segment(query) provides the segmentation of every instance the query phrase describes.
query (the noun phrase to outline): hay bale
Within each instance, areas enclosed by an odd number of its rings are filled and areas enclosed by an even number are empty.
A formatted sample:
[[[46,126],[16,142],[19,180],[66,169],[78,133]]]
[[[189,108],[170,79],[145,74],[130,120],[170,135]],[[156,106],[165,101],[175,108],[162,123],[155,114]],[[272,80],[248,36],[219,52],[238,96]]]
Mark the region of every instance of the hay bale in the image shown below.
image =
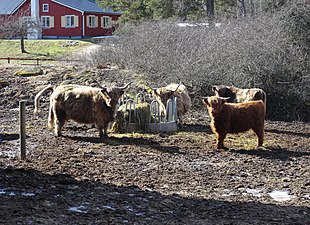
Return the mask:
[[[125,109],[125,104],[121,105],[118,110],[114,121],[110,130],[110,132],[121,133],[129,132],[134,131],[140,131],[144,132],[146,128],[146,124],[149,122],[150,116],[150,104],[146,102],[142,103],[140,103],[136,104],[136,115],[134,109]],[[129,122],[129,115],[131,115],[131,119]]]
[[[146,102],[142,103],[138,103],[136,106],[136,123],[139,129],[145,132],[146,124],[149,123],[150,117],[150,103]]]

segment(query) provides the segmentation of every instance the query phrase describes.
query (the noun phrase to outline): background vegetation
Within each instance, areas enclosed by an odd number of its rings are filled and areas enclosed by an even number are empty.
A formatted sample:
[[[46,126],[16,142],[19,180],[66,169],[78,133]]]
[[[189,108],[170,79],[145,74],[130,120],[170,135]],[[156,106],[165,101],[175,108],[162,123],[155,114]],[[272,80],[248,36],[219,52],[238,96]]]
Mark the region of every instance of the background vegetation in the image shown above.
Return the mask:
[[[189,87],[194,102],[199,106],[199,98],[211,93],[211,86],[215,84],[233,85],[243,88],[258,87],[264,89],[267,93],[267,119],[276,119],[289,121],[296,120],[310,121],[310,68],[309,64],[310,26],[310,5],[305,1],[297,0],[292,3],[287,1],[278,1],[276,6],[249,16],[221,17],[211,20],[209,16],[203,20],[187,21],[191,26],[180,27],[177,20],[142,20],[123,24],[118,31],[120,39],[111,45],[105,42],[102,50],[92,57],[95,63],[103,63],[107,62],[116,63],[143,75],[144,79],[152,86],[158,86],[172,82],[182,82]]]
[[[188,20],[186,19],[195,20],[204,19],[207,17],[211,18],[220,17],[232,18],[237,17],[252,16],[258,13],[273,12],[280,10],[285,4],[293,1],[285,0],[112,0],[95,0],[98,4],[105,8],[111,8],[115,11],[119,11],[123,12],[121,19],[123,21],[138,21],[142,19],[153,19],[153,20],[177,18],[183,20]]]

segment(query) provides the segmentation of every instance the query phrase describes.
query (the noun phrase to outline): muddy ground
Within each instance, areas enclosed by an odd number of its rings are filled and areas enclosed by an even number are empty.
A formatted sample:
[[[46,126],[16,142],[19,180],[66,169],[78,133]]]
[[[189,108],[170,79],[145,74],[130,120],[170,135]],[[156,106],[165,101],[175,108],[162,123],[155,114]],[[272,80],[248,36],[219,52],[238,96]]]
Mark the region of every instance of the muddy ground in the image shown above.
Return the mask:
[[[228,150],[215,150],[215,138],[209,127],[209,120],[205,109],[192,109],[185,118],[186,126],[176,133],[147,134],[137,133],[117,134],[109,133],[110,137],[104,140],[98,139],[98,132],[90,126],[70,122],[66,124],[63,131],[64,137],[57,138],[46,128],[47,120],[48,96],[42,99],[43,117],[33,117],[33,102],[35,94],[47,84],[74,83],[91,85],[96,80],[121,85],[128,81],[137,81],[135,75],[129,72],[105,69],[86,69],[76,65],[43,66],[43,74],[32,76],[19,76],[13,74],[20,66],[1,65],[0,70],[0,79],[8,82],[9,86],[0,88],[0,224],[218,224],[270,224],[305,225],[310,223],[310,123],[271,121],[267,120],[266,124],[264,148],[255,150],[256,138],[252,132],[239,135],[229,135],[225,141]],[[19,117],[18,104],[19,100],[26,100],[27,161],[22,161],[15,157],[19,149]]]

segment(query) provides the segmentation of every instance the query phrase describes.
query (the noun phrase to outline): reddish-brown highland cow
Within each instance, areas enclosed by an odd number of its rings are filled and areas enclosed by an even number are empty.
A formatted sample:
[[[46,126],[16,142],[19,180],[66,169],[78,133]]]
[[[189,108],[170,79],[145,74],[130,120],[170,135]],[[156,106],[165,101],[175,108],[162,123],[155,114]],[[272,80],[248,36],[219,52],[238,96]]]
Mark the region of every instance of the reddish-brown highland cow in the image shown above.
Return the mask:
[[[207,107],[211,120],[210,126],[212,130],[216,135],[217,141],[217,149],[225,148],[223,142],[225,138],[228,133],[239,133],[247,131],[251,129],[254,131],[258,138],[258,143],[257,147],[262,146],[263,142],[264,134],[265,106],[264,102],[262,100],[256,101],[252,101],[241,103],[227,103],[227,99],[221,97],[214,96],[210,97],[203,98],[203,104]]]
[[[50,98],[50,104],[48,122],[48,128],[54,130],[56,136],[62,136],[61,130],[67,120],[73,120],[79,123],[94,124],[99,130],[100,138],[107,136],[107,131],[108,123],[113,121],[118,101],[129,84],[122,87],[98,87],[100,88],[86,86],[74,85],[61,85],[56,88],[52,86],[48,86],[38,93],[35,98],[35,107],[34,114],[38,113],[40,107],[39,105],[39,101],[42,95],[48,91],[52,91]]]
[[[183,125],[183,121],[182,119],[184,115],[185,114],[189,111],[191,104],[191,100],[186,87],[182,84],[177,84],[173,83],[164,87],[156,88],[158,89],[153,89],[153,93],[154,97],[158,100],[160,107],[161,111],[165,116],[166,112],[166,108],[165,106],[167,102],[172,96],[178,98],[176,99],[177,105],[177,111],[178,123],[181,127]]]

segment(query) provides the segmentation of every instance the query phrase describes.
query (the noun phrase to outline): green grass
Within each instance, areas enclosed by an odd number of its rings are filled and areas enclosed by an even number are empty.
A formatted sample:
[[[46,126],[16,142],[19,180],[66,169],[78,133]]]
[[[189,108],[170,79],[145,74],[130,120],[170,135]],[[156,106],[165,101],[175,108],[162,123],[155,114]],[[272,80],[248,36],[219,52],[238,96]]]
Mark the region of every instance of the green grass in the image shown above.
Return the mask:
[[[51,59],[49,58],[55,59],[60,57],[66,55],[70,54],[82,48],[91,44],[92,43],[84,41],[76,40],[25,40],[25,50],[29,53],[21,53],[20,40],[0,40],[0,58],[8,58],[6,57],[15,58],[30,58]],[[5,60],[0,60],[0,65],[8,62]],[[66,45],[66,43],[78,43],[75,45]]]

